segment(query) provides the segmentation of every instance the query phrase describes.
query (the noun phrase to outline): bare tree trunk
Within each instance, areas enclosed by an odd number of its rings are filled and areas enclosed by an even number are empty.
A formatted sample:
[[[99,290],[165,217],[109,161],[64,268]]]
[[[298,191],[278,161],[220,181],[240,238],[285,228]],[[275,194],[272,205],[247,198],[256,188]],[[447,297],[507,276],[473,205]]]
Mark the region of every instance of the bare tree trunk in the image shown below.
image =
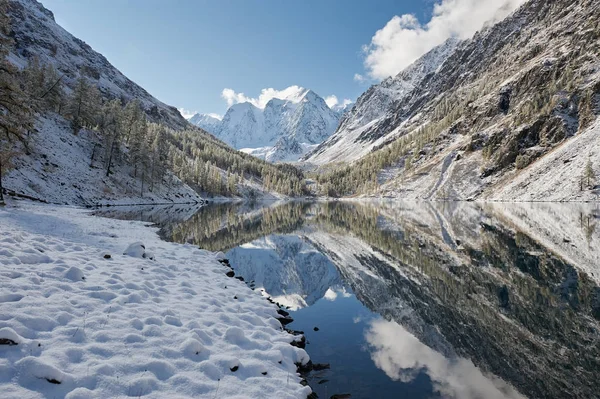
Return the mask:
[[[111,144],[109,156],[107,168],[106,175],[106,177],[109,177],[110,173],[110,169],[113,155],[114,149],[115,140],[114,138]]]
[[[140,195],[143,199],[143,195],[144,179],[144,172],[142,169],[141,184],[141,191]]]
[[[2,166],[2,159],[0,155],[0,205],[4,205],[3,187],[2,184],[2,171],[3,173]]]
[[[154,173],[155,162],[152,162],[152,165],[150,175],[150,191],[153,192],[154,182],[155,178]]]
[[[92,151],[90,163],[90,167],[94,166],[93,165],[94,160],[95,156],[96,149],[98,145],[98,143],[94,143],[93,149]]]

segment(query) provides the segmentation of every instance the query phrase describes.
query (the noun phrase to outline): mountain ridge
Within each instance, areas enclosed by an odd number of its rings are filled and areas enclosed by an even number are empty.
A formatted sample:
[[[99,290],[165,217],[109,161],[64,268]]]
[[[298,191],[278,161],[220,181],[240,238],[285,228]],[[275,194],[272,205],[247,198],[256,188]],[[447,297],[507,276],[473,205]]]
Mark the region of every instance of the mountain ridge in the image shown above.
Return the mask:
[[[342,112],[344,108],[338,107],[330,108],[323,98],[310,89],[298,87],[294,90],[290,90],[281,98],[272,98],[263,105],[247,101],[231,105],[220,122],[216,122],[216,118],[208,119],[206,114],[195,114],[189,121],[206,130],[221,140],[237,149],[271,162],[296,160],[307,151],[320,143],[330,135],[336,127]]]

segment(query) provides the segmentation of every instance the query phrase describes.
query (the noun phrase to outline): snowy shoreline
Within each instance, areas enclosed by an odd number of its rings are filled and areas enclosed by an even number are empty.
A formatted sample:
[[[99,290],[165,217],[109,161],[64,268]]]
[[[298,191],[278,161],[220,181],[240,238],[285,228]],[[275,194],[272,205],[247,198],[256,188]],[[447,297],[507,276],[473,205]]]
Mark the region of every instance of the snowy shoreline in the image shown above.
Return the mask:
[[[183,398],[306,398],[311,392],[310,386],[302,386],[296,363],[306,364],[310,359],[303,349],[289,344],[298,338],[283,330],[276,307],[241,281],[227,276],[228,267],[219,262],[219,255],[199,249],[193,245],[171,243],[160,240],[156,228],[142,222],[117,220],[88,215],[86,209],[33,203],[28,201],[11,201],[8,206],[0,208],[0,279],[0,390],[6,398],[94,398],[132,396]],[[135,245],[128,255],[122,254],[131,243],[142,242],[145,248]]]

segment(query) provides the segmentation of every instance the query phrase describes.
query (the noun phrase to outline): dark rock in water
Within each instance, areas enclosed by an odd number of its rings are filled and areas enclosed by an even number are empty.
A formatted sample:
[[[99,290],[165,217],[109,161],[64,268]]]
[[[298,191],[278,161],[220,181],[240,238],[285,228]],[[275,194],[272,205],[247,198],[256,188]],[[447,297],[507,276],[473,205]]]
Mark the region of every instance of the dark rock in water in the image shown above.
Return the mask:
[[[284,330],[290,334],[295,335],[303,335],[304,333],[304,331],[293,330],[285,328],[287,329]]]
[[[235,372],[239,369],[239,366],[235,365],[237,366],[235,366],[231,368],[230,367],[230,371]]]
[[[313,370],[313,365],[312,361],[309,360],[306,364],[296,363],[295,364],[297,368],[297,371],[302,374],[306,374]]]
[[[351,394],[335,394],[331,396],[330,399],[349,399],[351,398]]]
[[[313,329],[315,332],[319,331],[319,328],[318,327],[314,327]]]
[[[233,271],[228,271],[226,274],[227,276],[232,278],[233,276],[234,278],[235,274]]]
[[[289,312],[286,311],[281,309],[279,309],[278,308],[277,313],[285,317],[288,317],[290,315]]]
[[[314,363],[313,366],[313,370],[315,371],[319,371],[323,370],[330,369],[330,364],[328,363]]]
[[[318,381],[318,384],[323,384],[329,382],[329,380],[325,379]]]
[[[278,317],[277,320],[279,320],[282,325],[284,326],[288,324],[289,324],[294,321],[291,317]]]
[[[18,345],[18,343],[10,339],[6,338],[0,338],[0,345],[4,345],[13,346]]]
[[[46,379],[49,383],[56,384],[61,384],[61,381],[55,380],[57,379],[50,378],[46,378]]]
[[[307,396],[307,399],[318,399],[318,395],[314,392],[311,393],[311,394]]]
[[[301,385],[304,386],[308,386],[308,381],[306,379],[302,379],[300,382]]]
[[[297,347],[303,349],[306,347],[306,339],[303,335],[299,341],[292,341],[290,344],[295,347]]]

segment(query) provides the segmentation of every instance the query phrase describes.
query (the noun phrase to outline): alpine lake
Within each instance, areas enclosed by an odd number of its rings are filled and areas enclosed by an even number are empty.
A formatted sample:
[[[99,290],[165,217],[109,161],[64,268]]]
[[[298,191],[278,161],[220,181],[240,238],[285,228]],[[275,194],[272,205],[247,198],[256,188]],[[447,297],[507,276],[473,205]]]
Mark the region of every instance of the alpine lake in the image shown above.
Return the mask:
[[[143,221],[159,226],[162,239],[192,244],[211,251],[223,251],[234,270],[253,289],[277,303],[294,319],[286,328],[304,332],[306,349],[316,367],[304,376],[319,398],[341,397],[362,398],[591,398],[600,396],[600,231],[600,206],[593,204],[357,201],[328,202],[218,203],[200,207],[191,205],[103,208],[93,213],[100,216]]]

